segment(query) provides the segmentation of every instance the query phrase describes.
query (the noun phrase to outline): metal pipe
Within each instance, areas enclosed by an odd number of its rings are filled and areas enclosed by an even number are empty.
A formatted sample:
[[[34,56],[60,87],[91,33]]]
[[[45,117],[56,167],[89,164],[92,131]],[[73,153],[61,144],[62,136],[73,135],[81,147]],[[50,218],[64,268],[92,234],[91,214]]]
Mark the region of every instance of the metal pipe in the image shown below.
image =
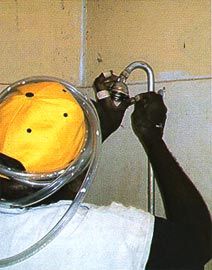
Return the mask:
[[[124,78],[125,82],[126,81],[133,70],[138,69],[142,69],[146,72],[147,76],[147,81],[148,91],[151,92],[155,91],[154,84],[155,86],[154,77],[154,73],[151,67],[146,63],[142,61],[135,61],[127,66],[121,73],[119,77],[121,80],[122,82]]]
[[[153,71],[151,67],[146,63],[142,61],[135,61],[127,66],[121,73],[119,77],[118,82],[120,82],[125,83],[132,71],[136,69],[142,69],[146,72],[147,76],[147,82],[148,92],[154,92],[155,90],[154,72]],[[155,214],[155,181],[152,167],[148,158],[148,195],[148,210],[151,214]],[[136,96],[134,99],[135,100]]]

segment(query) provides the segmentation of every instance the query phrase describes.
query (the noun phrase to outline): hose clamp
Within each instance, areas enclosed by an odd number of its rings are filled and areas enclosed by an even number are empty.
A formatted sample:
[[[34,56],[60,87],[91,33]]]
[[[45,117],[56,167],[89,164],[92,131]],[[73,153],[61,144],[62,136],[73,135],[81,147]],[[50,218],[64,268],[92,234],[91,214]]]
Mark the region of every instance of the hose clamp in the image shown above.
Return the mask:
[[[110,97],[110,93],[106,90],[102,90],[98,92],[97,92],[96,96],[98,100],[99,100],[106,99],[104,98]]]

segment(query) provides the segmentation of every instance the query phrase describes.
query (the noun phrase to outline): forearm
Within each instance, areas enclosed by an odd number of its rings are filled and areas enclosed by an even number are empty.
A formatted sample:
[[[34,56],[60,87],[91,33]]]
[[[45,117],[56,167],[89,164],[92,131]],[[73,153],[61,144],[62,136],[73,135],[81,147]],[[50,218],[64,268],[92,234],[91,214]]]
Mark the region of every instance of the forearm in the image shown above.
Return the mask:
[[[102,135],[102,140],[103,142],[118,128],[119,124],[120,123],[113,123],[113,117],[110,117],[110,115],[105,113],[101,105],[102,104],[100,104],[93,100],[91,100],[96,109],[97,110],[100,122],[101,131]]]
[[[211,221],[209,212],[205,203],[200,194],[191,181],[179,165],[168,149],[163,140],[162,139],[145,146],[145,151],[146,151],[153,168],[154,173],[162,196],[167,217],[170,221],[184,225],[189,229],[190,228],[195,231],[195,239],[197,238],[199,242],[198,243],[204,248],[206,253],[210,254],[211,246]]]
[[[207,208],[200,194],[195,187],[189,178],[177,162],[168,149],[166,145],[162,139],[154,142],[150,145],[145,147],[148,156],[152,165],[156,179],[162,195],[166,212],[167,218],[174,221],[178,221],[193,224],[194,221],[198,222],[198,219],[204,219],[207,225],[210,220],[210,216]]]
[[[173,258],[177,258],[177,261],[171,260],[168,269],[173,269],[177,265],[181,267],[180,269],[188,269],[188,265],[202,266],[211,256],[212,251],[211,248],[211,222],[209,212],[205,203],[200,194],[170,152],[162,139],[166,116],[167,109],[161,96],[155,93],[145,93],[140,95],[140,99],[135,104],[135,108],[131,117],[133,130],[142,144],[147,154],[153,169],[163,200],[167,218],[162,221],[156,217],[155,226],[149,261],[149,265],[154,266],[158,269],[166,269],[167,265],[166,257]],[[162,253],[158,252],[158,247]],[[163,262],[160,258],[164,258]],[[154,269],[156,268],[146,268],[149,269]]]

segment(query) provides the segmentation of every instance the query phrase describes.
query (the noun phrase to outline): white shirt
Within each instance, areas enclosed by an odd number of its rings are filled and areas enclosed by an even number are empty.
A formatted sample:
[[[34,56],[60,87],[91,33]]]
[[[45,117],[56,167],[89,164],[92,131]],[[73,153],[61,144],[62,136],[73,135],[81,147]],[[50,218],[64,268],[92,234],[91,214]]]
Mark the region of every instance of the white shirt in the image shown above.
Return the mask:
[[[150,248],[153,234],[154,222],[154,216],[146,212],[131,207],[127,208],[118,203],[113,203],[109,206],[105,207],[99,207],[87,204],[82,204],[75,215],[55,239],[37,253],[23,261],[3,269],[14,270],[92,270],[144,270],[149,256]],[[0,208],[0,259],[6,258],[22,251],[39,240],[50,230],[63,215],[70,205],[71,201],[61,201],[54,204],[36,207],[28,209],[4,209]]]

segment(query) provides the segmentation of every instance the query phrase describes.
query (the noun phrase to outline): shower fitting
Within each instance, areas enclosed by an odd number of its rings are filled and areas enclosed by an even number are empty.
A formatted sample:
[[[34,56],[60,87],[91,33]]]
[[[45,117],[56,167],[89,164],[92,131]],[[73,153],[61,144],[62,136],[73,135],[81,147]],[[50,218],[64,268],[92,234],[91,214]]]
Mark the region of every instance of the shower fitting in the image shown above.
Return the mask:
[[[147,76],[147,88],[148,92],[155,92],[155,88],[154,73],[151,67],[146,63],[142,61],[135,61],[127,66],[119,75],[117,80],[110,91],[111,96],[116,104],[120,104],[124,99],[130,98],[130,102],[132,106],[135,103],[140,100],[140,95],[137,95],[133,97],[129,97],[129,92],[128,87],[126,84],[126,82],[128,78],[132,72],[133,71],[137,69],[141,69],[145,71]],[[155,213],[155,181],[152,167],[148,159],[148,211],[153,214]],[[163,95],[163,92],[159,93]]]

